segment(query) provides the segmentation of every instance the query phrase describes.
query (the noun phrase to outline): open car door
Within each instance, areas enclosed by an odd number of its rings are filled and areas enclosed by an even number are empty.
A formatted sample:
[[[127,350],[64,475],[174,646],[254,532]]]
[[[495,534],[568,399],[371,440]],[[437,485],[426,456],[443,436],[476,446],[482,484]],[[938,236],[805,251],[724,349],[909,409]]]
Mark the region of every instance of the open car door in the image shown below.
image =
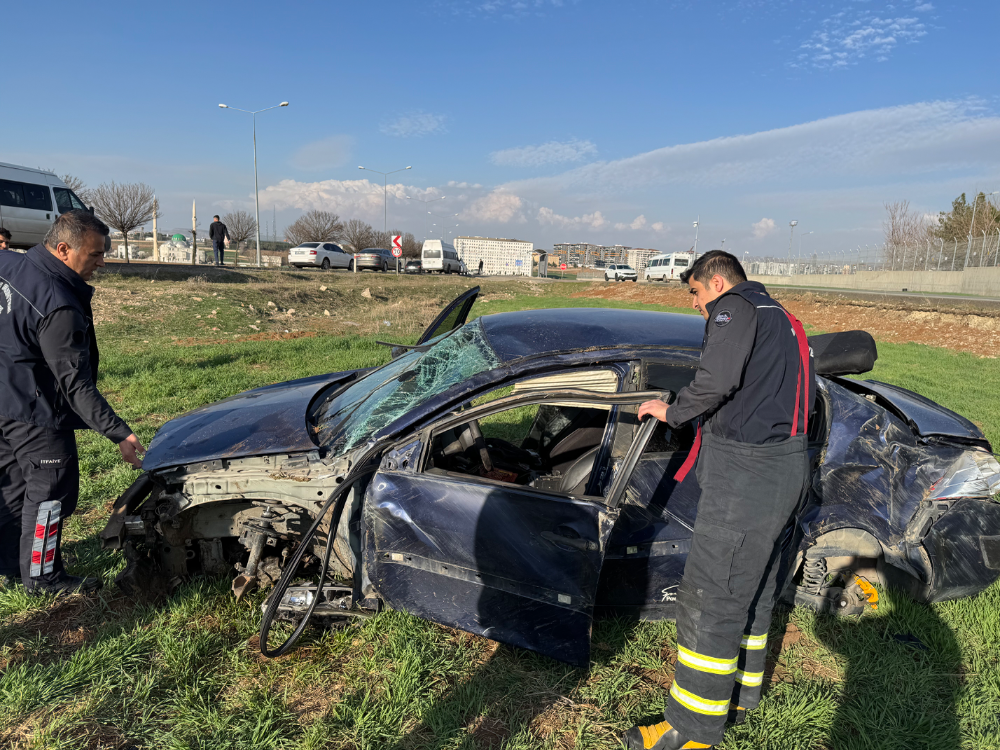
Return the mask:
[[[555,391],[520,393],[447,415],[389,450],[369,485],[364,502],[364,558],[367,575],[376,590],[390,606],[432,621],[585,667],[589,664],[590,636],[595,598],[608,539],[618,516],[618,506],[640,456],[657,423],[651,417],[636,429],[633,416],[622,420],[623,408],[670,395],[660,392],[601,393],[573,388]],[[531,471],[515,479],[499,465],[500,440],[489,444],[478,425],[490,426],[490,416],[509,426],[510,420],[530,420],[531,408],[564,406],[578,410],[589,406],[608,414],[601,445],[590,454],[589,481],[578,482],[575,476],[561,488],[558,477]],[[447,469],[450,461],[477,462],[481,453],[483,465],[462,473]]]
[[[460,295],[445,307],[427,328],[418,340],[416,344],[408,345],[379,341],[377,343],[390,347],[392,358],[396,358],[408,350],[420,347],[436,337],[449,332],[465,324],[481,288],[477,286]]]

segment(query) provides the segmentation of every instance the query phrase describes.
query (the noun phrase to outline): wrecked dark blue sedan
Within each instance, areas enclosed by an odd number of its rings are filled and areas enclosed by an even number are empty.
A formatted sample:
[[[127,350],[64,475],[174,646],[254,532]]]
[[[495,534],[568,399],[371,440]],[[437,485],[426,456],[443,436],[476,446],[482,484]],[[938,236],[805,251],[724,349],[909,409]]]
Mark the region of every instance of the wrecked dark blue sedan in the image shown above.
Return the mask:
[[[698,486],[694,471],[681,484],[672,479],[692,447],[694,430],[636,421],[637,405],[653,397],[669,398],[694,377],[705,324],[698,316],[614,309],[548,309],[490,315],[466,322],[478,288],[449,304],[415,346],[392,345],[393,359],[379,369],[330,374],[259,388],[193,411],[164,424],[150,446],[142,476],[119,499],[102,538],[106,547],[124,550],[128,563],[118,581],[137,590],[168,589],[197,574],[232,576],[235,595],[274,586],[265,608],[265,637],[272,619],[337,625],[388,607],[578,665],[588,664],[592,619],[603,612],[648,619],[671,618],[697,511]],[[809,420],[813,478],[810,494],[785,535],[786,602],[849,614],[864,608],[867,580],[902,588],[922,602],[974,595],[1000,575],[1000,468],[983,433],[968,420],[914,393],[887,384],[843,377],[870,369],[876,355],[868,334],[852,332],[812,338],[819,384],[816,412]]]

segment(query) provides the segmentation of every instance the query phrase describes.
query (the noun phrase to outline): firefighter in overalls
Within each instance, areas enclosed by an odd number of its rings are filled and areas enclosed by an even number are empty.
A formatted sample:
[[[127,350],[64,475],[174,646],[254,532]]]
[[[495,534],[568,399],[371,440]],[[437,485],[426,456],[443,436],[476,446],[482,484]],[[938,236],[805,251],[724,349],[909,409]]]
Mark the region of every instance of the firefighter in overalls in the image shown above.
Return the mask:
[[[31,593],[59,593],[98,588],[100,579],[71,576],[66,573],[59,551],[63,522],[76,508],[79,489],[79,466],[74,429],[92,429],[118,444],[124,460],[138,468],[142,465],[136,454],[145,451],[138,439],[97,390],[98,352],[91,311],[92,288],[86,282],[103,262],[109,244],[109,228],[87,211],[70,211],[58,217],[42,243],[23,254],[0,249],[0,576],[21,581]]]
[[[690,385],[680,390],[672,406],[656,400],[641,405],[638,418],[651,415],[674,428],[694,420],[698,425],[695,443],[687,461],[676,476],[681,482],[693,464],[701,491],[693,537],[676,603],[678,654],[675,675],[662,722],[631,728],[622,740],[627,747],[654,750],[713,747],[722,741],[727,720],[740,723],[759,703],[765,665],[767,636],[779,583],[780,537],[806,491],[810,475],[807,448],[808,421],[816,395],[812,355],[801,323],[770,297],[762,284],[748,280],[739,261],[729,253],[714,250],[697,259],[681,278],[689,287],[694,306],[707,321],[699,369]]]

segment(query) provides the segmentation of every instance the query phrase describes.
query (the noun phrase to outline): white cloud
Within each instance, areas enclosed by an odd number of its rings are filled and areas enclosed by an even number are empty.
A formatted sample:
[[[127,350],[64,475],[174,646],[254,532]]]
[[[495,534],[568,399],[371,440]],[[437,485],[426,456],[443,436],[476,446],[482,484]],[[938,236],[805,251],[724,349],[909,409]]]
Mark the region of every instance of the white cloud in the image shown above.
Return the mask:
[[[839,12],[822,20],[819,29],[800,45],[798,54],[790,66],[796,68],[838,69],[857,64],[866,57],[873,56],[879,61],[886,61],[898,43],[915,43],[927,34],[927,26],[917,17],[893,16],[893,5],[885,7],[886,14],[881,14],[877,11],[850,5]],[[930,2],[915,8],[915,13],[934,9]]]
[[[437,115],[418,111],[401,116],[393,121],[385,122],[380,126],[380,131],[385,134],[400,137],[407,137],[422,136],[437,133],[445,132],[445,122],[447,118],[443,115]]]
[[[334,135],[323,139],[306,144],[297,150],[291,158],[291,162],[296,166],[303,169],[322,169],[338,167],[348,163],[355,140],[349,135]]]
[[[304,182],[288,179],[267,187],[261,191],[261,204],[268,207],[273,206],[278,210],[297,209],[305,211],[314,209],[334,211],[342,216],[363,218],[370,221],[381,217],[383,209],[383,187],[367,180],[329,180],[313,182]],[[386,193],[390,201],[406,201],[406,195],[428,198],[438,197],[441,192],[433,188],[425,189],[399,184],[389,184],[386,188]]]
[[[630,223],[615,223],[615,229],[622,230],[628,229],[635,230],[639,230],[646,226],[647,221],[644,215],[639,215]]]
[[[776,222],[770,218],[762,218],[759,222],[753,223],[751,226],[754,237],[759,240],[764,238],[776,231]]]
[[[966,167],[981,169],[1000,166],[1000,117],[984,113],[978,101],[966,100],[922,103],[850,113],[783,128],[666,147],[613,161],[587,164],[557,175],[510,182],[505,187],[524,197],[546,203],[568,192],[591,199],[615,194],[641,192],[651,185],[679,184],[687,188],[772,182],[787,184],[790,178],[803,181],[841,177],[858,183],[873,179],[886,181],[912,175]]]
[[[476,200],[458,216],[461,222],[467,221],[491,223],[507,223],[515,220],[521,222],[525,221],[522,211],[523,202],[521,198],[512,193],[501,190],[496,190]]]
[[[608,220],[598,211],[577,217],[569,217],[556,214],[552,209],[545,207],[540,207],[536,218],[540,224],[553,226],[564,229],[573,228],[601,229],[609,225]]]
[[[914,11],[917,12],[928,12],[934,10],[935,8],[933,4],[929,2],[915,6]]]
[[[551,141],[543,144],[506,149],[492,152],[490,158],[493,163],[500,166],[535,167],[547,165],[582,161],[585,157],[597,153],[596,145],[588,140],[573,139],[565,142]]]
[[[665,226],[663,222],[656,222],[651,225],[651,228],[656,232],[662,232],[665,230]]]
[[[484,186],[478,183],[471,183],[463,181],[459,182],[452,180],[447,183],[446,186],[461,189],[480,189]]]

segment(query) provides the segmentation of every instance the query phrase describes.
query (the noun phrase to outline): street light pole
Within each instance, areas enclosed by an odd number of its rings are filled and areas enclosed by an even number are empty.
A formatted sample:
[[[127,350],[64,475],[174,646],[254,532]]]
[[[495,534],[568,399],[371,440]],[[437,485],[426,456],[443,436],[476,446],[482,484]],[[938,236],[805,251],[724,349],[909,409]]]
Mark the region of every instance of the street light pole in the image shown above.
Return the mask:
[[[219,104],[219,108],[231,109],[242,112],[251,114],[253,122],[253,141],[254,163],[255,195],[256,250],[256,265],[260,266],[262,262],[260,239],[259,204],[259,194],[257,168],[256,143],[255,117],[257,113],[268,111],[272,109],[289,106],[289,102],[285,101],[277,105],[260,110],[254,111],[249,111],[229,106],[225,104]],[[239,251],[237,247],[237,260]]]
[[[700,215],[697,220],[693,222],[693,226],[696,230],[694,247],[694,252],[696,258],[697,256],[698,234],[698,230],[700,222]]]
[[[412,167],[410,166],[388,172],[383,172],[376,170],[359,166],[359,170],[371,171],[383,175],[384,181],[384,219],[383,236],[387,235],[387,176],[395,173],[412,169]]]
[[[793,275],[792,268],[792,252],[794,232],[794,228],[798,222],[797,220],[793,220],[789,222],[790,230],[790,240],[788,257],[789,263],[789,276]]]
[[[405,199],[413,200],[417,200],[426,204],[429,203],[434,202],[445,199],[447,196],[444,195],[434,199],[425,199],[415,198],[411,196],[407,195]],[[426,223],[425,225],[425,233],[426,231]]]

